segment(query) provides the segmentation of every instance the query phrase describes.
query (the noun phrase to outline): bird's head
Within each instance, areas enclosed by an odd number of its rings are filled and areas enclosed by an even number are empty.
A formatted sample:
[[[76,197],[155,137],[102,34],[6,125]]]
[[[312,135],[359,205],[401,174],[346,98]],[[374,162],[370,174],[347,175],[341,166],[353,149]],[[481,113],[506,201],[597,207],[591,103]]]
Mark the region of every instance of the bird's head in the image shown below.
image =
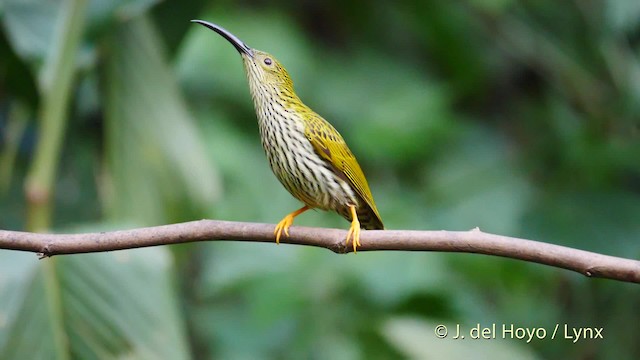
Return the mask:
[[[265,89],[281,89],[293,91],[293,84],[287,71],[273,56],[265,52],[251,48],[237,37],[222,27],[202,20],[193,20],[191,21],[202,25],[214,31],[223,37],[231,43],[241,55],[250,85],[252,89],[256,86],[261,85]]]

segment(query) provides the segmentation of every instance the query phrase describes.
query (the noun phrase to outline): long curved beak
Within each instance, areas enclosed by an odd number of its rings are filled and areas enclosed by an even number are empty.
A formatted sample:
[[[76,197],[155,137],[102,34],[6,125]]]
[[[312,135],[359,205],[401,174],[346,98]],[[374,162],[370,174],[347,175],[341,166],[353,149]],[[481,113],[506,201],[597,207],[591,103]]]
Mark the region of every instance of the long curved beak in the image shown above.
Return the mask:
[[[245,54],[251,57],[255,56],[254,55],[252,49],[243,42],[237,37],[222,27],[212,23],[206,21],[198,20],[191,20],[191,22],[197,23],[202,25],[214,31],[223,37],[231,43],[236,49],[236,50],[242,54]]]

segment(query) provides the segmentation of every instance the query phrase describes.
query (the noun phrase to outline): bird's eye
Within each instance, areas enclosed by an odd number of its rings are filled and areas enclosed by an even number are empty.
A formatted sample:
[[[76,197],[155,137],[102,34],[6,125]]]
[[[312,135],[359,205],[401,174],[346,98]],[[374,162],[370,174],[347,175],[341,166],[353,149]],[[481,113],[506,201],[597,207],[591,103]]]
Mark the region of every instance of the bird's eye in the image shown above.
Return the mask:
[[[272,64],[272,60],[271,59],[267,57],[267,58],[264,59],[264,63],[267,65],[271,65]]]

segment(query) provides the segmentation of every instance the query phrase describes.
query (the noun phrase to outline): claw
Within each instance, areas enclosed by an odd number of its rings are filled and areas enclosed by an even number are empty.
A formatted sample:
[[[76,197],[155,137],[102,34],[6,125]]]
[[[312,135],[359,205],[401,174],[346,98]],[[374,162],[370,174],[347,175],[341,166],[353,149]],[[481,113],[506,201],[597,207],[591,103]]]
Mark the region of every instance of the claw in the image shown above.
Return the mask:
[[[276,226],[274,232],[275,237],[276,235],[276,243],[279,244],[279,241],[283,231],[288,238],[289,235],[288,230],[291,225],[292,225],[293,221],[293,217],[289,214],[279,222]]]
[[[349,240],[352,240],[352,244],[354,253],[357,253],[357,246],[361,246],[360,239],[360,224],[357,215],[355,207],[356,206],[350,205],[350,209],[352,216],[352,223],[347,235],[346,240],[347,245],[349,244]]]
[[[288,238],[289,234],[288,230],[293,223],[294,218],[304,212],[310,208],[307,206],[305,206],[285,216],[276,226],[274,230],[274,234],[276,237],[276,243],[278,244],[283,231]]]

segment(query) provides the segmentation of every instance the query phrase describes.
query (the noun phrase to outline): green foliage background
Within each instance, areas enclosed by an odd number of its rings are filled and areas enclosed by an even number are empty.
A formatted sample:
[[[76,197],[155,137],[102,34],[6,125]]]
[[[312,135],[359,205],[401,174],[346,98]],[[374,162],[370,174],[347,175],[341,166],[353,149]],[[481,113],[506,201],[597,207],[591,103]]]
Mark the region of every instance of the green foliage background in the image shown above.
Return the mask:
[[[634,0],[530,1],[274,2],[115,0],[5,0],[0,6],[0,229],[68,232],[100,231],[207,218],[274,223],[299,205],[271,175],[259,143],[256,120],[239,56],[223,38],[188,21],[196,17],[223,25],[253,47],[273,53],[289,70],[301,99],[339,128],[364,168],[387,228],[467,230],[477,226],[485,231],[533,239],[629,258],[640,257],[640,2]],[[325,250],[275,245],[216,242],[37,260],[32,254],[0,250],[0,359],[186,358],[265,359],[506,358],[635,359],[639,357],[640,290],[637,285],[585,278],[575,273],[538,265],[478,255],[392,252],[337,256]],[[432,331],[440,323],[467,329],[476,326],[544,327],[549,336],[555,326],[603,328],[604,340],[473,340],[438,340]],[[345,228],[348,224],[334,214],[315,212],[299,217],[295,224]],[[53,196],[43,197],[49,183]]]

